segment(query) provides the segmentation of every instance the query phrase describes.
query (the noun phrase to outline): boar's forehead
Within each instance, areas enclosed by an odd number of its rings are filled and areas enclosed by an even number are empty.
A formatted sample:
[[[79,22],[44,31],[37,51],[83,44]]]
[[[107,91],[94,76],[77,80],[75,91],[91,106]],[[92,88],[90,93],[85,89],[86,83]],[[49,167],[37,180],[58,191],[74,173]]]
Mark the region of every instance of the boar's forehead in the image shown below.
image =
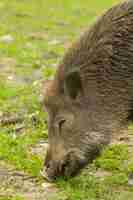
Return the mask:
[[[50,110],[54,111],[53,110],[66,107],[65,105],[67,104],[66,100],[64,98],[63,94],[60,93],[57,83],[54,79],[53,81],[51,81],[47,84],[45,86],[43,94],[44,94],[43,102],[45,107],[48,109],[46,110]]]
[[[44,85],[43,92],[44,99],[43,100],[45,106],[47,106],[55,102],[55,98],[56,98],[58,93],[57,90],[57,86],[55,85],[57,85],[54,80],[49,80],[51,81],[47,81]]]

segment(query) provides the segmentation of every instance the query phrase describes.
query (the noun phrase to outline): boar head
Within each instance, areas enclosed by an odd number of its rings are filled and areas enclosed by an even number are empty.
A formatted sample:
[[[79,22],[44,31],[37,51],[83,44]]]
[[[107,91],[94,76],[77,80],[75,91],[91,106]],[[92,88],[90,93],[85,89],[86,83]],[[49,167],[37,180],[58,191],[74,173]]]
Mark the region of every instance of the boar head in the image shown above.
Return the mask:
[[[95,107],[96,100],[93,100],[96,98],[90,98],[89,105],[86,98],[82,79],[80,75],[80,70],[78,69],[69,70],[69,72],[64,72],[63,67],[60,67],[56,74],[55,79],[47,82],[44,86],[44,103],[46,110],[48,113],[48,139],[49,145],[42,173],[48,180],[52,180],[59,176],[73,176],[77,174],[85,165],[93,160],[103,145],[108,142],[107,138],[104,134],[103,127],[100,129],[97,116],[98,116]],[[101,121],[101,115],[100,118]]]

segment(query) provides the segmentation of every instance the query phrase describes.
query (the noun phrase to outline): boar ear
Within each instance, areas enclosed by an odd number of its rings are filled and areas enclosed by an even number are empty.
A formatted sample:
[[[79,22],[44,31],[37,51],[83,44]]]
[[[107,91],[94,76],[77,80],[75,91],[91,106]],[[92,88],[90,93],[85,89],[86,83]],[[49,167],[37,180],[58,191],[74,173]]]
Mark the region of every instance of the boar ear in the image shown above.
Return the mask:
[[[39,100],[41,104],[43,104],[45,99],[46,99],[49,92],[50,94],[52,89],[51,88],[53,81],[54,80],[43,80],[42,82],[41,80],[40,87],[40,95]]]
[[[76,98],[78,94],[82,91],[82,87],[80,75],[80,70],[78,69],[74,69],[72,70],[66,74],[65,78],[64,89],[69,96],[74,99]]]
[[[41,90],[41,92],[44,96],[46,94],[49,89],[50,88],[51,88],[53,81],[54,80],[44,80],[42,81],[41,82],[41,88],[40,86]]]

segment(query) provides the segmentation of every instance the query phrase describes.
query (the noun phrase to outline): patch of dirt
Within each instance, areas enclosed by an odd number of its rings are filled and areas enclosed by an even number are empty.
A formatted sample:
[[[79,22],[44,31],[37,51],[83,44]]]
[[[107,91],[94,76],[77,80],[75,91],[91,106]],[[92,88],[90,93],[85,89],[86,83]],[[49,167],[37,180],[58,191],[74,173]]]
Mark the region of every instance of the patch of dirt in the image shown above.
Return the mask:
[[[32,154],[36,155],[42,158],[43,160],[46,154],[46,150],[48,146],[48,144],[45,140],[45,142],[42,140],[40,140],[34,147],[30,147],[32,148],[30,149]]]
[[[3,57],[2,59],[1,57],[0,64],[0,68],[5,68],[5,71],[8,71],[9,69],[10,67],[10,69],[15,66],[16,66],[16,60],[14,58],[8,57]]]
[[[59,194],[58,195],[58,190],[55,186],[54,184],[45,182],[41,183],[35,178],[33,177],[31,177],[23,172],[18,171],[14,169],[10,166],[7,166],[7,163],[0,162],[0,196],[14,196],[17,194],[23,197],[24,197],[25,200],[61,200],[61,198]]]
[[[128,149],[130,154],[131,152],[133,156],[133,129],[129,129],[128,131],[126,130],[122,133],[124,134],[119,135],[117,139],[116,137],[112,142],[111,145],[114,144],[124,144],[128,145]]]
[[[42,74],[41,63],[40,65],[39,61],[35,63],[35,66],[37,66],[33,71],[32,69],[31,76],[28,75],[30,74],[17,74],[16,71],[16,67],[19,68],[27,69],[29,67],[30,69],[31,65],[27,64],[17,64],[17,60],[16,62],[15,58],[7,57],[2,57],[0,61],[0,76],[1,80],[5,80],[9,83],[11,83],[15,85],[20,86],[27,84],[31,84],[34,81],[42,79]]]
[[[104,178],[108,176],[112,176],[112,173],[108,171],[102,169],[98,169],[93,175],[99,179],[103,180]]]
[[[16,65],[16,60],[14,58],[8,57],[4,57],[2,58],[1,58],[0,62],[0,66],[1,72],[0,73],[0,77],[5,77],[7,79],[12,79],[13,77],[14,72],[14,68]]]
[[[48,35],[44,32],[34,32],[29,35],[29,39],[34,40],[47,40],[48,39]]]

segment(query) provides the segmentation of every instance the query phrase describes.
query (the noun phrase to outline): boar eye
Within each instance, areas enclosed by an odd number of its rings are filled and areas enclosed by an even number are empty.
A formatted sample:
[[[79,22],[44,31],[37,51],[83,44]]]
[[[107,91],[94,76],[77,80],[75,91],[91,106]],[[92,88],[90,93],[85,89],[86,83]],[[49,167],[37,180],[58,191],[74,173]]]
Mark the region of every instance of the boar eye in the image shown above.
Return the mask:
[[[66,121],[65,119],[61,119],[58,124],[59,128],[60,133],[63,126]]]

